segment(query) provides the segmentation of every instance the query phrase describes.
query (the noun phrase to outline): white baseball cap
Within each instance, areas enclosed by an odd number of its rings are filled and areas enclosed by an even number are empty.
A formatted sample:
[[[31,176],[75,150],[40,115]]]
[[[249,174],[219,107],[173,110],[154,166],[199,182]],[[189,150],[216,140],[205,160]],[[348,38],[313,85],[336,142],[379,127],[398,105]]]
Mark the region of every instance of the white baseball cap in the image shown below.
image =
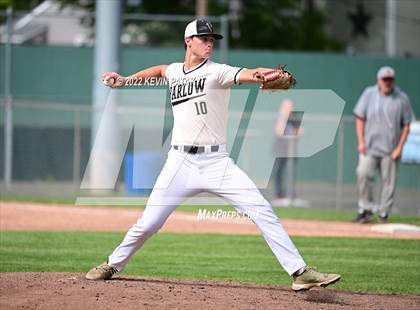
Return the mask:
[[[219,34],[214,33],[212,24],[208,21],[203,19],[199,19],[191,22],[187,25],[185,31],[184,38],[195,36],[205,35],[209,35],[213,36],[216,40],[219,40],[223,38],[223,36]]]
[[[384,66],[379,69],[377,73],[377,78],[378,80],[386,78],[395,78],[395,72],[393,68],[388,66]]]

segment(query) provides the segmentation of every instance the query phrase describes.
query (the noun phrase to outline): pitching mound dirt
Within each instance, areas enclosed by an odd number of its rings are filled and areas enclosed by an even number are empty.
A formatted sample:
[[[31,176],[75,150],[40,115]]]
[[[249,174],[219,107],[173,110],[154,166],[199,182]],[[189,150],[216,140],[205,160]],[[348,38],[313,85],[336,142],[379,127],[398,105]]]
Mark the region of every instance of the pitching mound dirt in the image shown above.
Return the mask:
[[[420,297],[366,294],[358,294],[338,291],[333,289],[314,289],[310,291],[295,293],[289,287],[279,286],[258,286],[233,282],[186,280],[120,276],[110,281],[101,281],[97,282],[85,280],[82,274],[60,273],[1,273],[0,278],[0,309],[49,309],[53,310],[78,309],[122,309],[126,310],[137,309],[288,309],[402,309],[420,309]]]

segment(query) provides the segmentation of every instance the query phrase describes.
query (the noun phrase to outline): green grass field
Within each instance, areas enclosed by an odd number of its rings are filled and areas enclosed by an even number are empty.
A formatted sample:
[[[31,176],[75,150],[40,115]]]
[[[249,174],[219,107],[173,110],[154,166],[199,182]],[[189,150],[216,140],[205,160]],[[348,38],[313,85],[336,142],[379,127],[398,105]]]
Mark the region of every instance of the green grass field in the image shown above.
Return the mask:
[[[355,215],[356,210],[354,211],[327,209],[295,208],[290,207],[285,208],[274,208],[277,215],[282,219],[303,219],[314,220],[337,221],[342,221],[349,222]],[[75,201],[71,199],[57,198],[25,197],[9,195],[2,197],[0,201],[15,201],[30,202],[50,204],[55,203],[55,204],[74,205]],[[391,214],[389,221],[391,223],[400,223],[411,224],[420,226],[420,216],[412,215],[405,215]],[[206,209],[211,210],[218,209],[227,210],[232,210],[232,207],[228,206],[181,206],[176,209],[180,211],[193,212],[197,213],[199,209]],[[143,209],[145,206],[135,206],[130,205],[126,206],[116,206],[114,207]],[[90,206],[94,208],[95,206]]]
[[[215,234],[192,235],[188,234],[169,234],[163,233],[154,236],[133,258],[123,274],[198,279],[219,279],[261,284],[279,284],[290,285],[291,278],[283,271],[262,238],[258,236],[231,236]],[[416,295],[420,294],[420,242],[411,240],[386,240],[351,238],[320,238],[294,237],[294,241],[309,265],[316,266],[321,270],[342,273],[343,279],[335,287],[339,289],[360,292],[374,292]],[[32,271],[85,272],[95,265],[102,262],[123,237],[123,233],[51,232],[1,232],[0,265],[0,272]]]

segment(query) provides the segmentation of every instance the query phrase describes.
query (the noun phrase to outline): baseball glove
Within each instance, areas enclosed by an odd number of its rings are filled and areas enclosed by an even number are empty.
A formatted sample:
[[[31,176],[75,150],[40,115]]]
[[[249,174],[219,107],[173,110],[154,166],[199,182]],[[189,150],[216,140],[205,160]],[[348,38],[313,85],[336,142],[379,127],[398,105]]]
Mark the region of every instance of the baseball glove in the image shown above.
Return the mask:
[[[262,85],[261,83],[260,89],[265,90],[286,90],[295,86],[296,80],[291,73],[285,70],[285,66],[279,66],[278,69],[273,69],[273,70],[260,73],[261,72],[256,72],[254,75],[255,78],[262,80]]]

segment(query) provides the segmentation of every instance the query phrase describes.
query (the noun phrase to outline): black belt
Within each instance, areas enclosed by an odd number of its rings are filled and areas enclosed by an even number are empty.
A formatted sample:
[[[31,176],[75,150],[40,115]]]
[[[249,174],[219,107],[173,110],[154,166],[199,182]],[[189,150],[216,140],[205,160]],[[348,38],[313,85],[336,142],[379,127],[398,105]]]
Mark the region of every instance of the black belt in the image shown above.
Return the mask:
[[[201,153],[205,152],[205,147],[203,146],[192,146],[184,145],[183,147],[183,151],[189,153],[194,154]],[[211,148],[211,152],[217,152],[219,149],[219,145],[212,145]],[[175,145],[172,147],[176,150],[181,150],[182,148],[182,146]]]

